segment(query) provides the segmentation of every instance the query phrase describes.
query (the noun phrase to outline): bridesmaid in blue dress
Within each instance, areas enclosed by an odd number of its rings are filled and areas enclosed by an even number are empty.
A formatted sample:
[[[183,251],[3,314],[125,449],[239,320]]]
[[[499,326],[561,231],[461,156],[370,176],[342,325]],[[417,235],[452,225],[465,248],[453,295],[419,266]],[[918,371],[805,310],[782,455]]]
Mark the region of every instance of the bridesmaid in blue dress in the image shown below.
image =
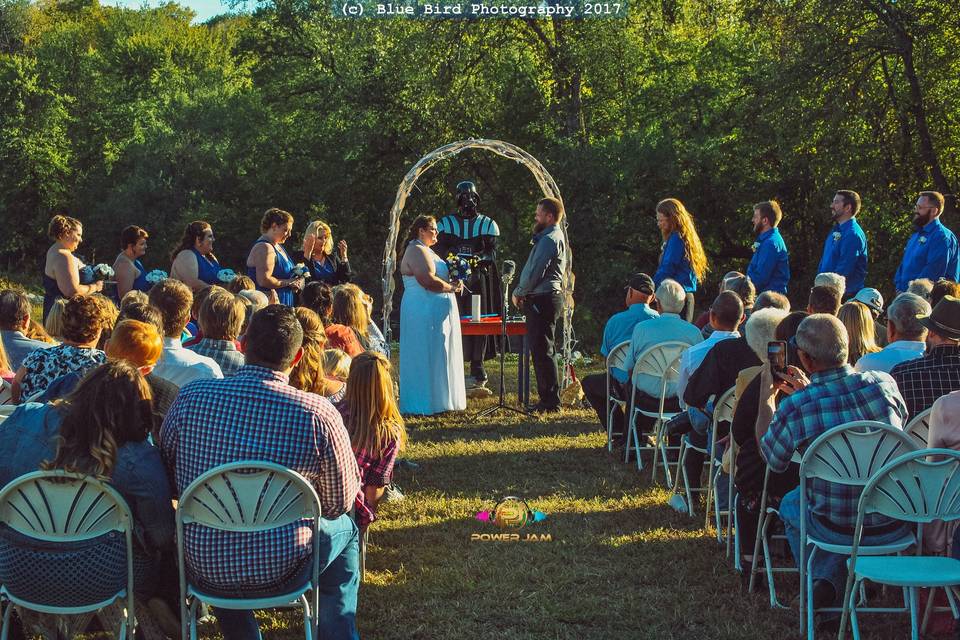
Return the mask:
[[[276,207],[266,210],[261,222],[262,235],[253,245],[246,261],[247,275],[253,279],[258,290],[267,294],[270,302],[293,306],[295,293],[300,291],[304,285],[304,279],[294,273],[294,264],[281,244],[290,236],[293,225],[293,215]]]
[[[55,215],[51,220],[48,227],[48,235],[54,242],[46,254],[42,277],[45,294],[42,314],[45,319],[56,300],[77,295],[87,295],[102,291],[104,282],[95,280],[92,268],[73,254],[82,241],[82,223],[77,219],[63,215]]]
[[[214,234],[209,223],[205,221],[194,221],[187,225],[180,243],[174,251],[172,258],[173,263],[169,274],[171,278],[184,282],[195,292],[209,285],[222,284],[218,278],[218,272],[222,269],[213,252]]]
[[[116,283],[116,303],[120,301],[126,293],[132,290],[147,292],[153,285],[146,280],[146,270],[140,259],[146,253],[148,233],[139,226],[132,225],[125,228],[121,234],[121,252],[117,257],[113,265]]]

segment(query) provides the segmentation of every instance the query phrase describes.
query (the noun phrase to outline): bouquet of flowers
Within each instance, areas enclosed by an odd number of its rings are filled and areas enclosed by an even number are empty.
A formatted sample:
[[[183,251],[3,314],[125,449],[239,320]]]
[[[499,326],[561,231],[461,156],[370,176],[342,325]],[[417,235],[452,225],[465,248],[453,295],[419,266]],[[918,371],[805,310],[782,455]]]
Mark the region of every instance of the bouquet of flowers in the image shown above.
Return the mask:
[[[220,270],[217,274],[217,278],[220,282],[224,283],[228,283],[235,279],[237,275],[232,269],[226,268]]]
[[[146,281],[151,284],[156,284],[168,278],[168,273],[160,269],[156,269],[149,272],[145,277]]]
[[[293,271],[294,276],[306,279],[310,277],[310,271],[308,267],[303,263],[299,263],[294,266]]]
[[[446,259],[447,264],[451,281],[465,281],[471,276],[473,268],[477,266],[479,259],[475,256],[467,256],[460,254],[449,253]]]
[[[114,277],[115,273],[112,267],[103,263],[101,263],[94,266],[92,270],[95,280],[100,281],[108,280]]]

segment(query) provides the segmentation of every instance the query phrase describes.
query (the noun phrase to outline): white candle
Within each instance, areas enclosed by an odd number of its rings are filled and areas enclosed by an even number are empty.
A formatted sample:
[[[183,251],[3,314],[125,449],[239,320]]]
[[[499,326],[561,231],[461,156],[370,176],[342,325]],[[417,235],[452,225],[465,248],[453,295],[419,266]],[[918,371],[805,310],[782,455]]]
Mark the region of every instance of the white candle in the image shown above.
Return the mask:
[[[481,322],[481,297],[477,294],[473,294],[471,298],[472,307],[471,320],[473,322]]]

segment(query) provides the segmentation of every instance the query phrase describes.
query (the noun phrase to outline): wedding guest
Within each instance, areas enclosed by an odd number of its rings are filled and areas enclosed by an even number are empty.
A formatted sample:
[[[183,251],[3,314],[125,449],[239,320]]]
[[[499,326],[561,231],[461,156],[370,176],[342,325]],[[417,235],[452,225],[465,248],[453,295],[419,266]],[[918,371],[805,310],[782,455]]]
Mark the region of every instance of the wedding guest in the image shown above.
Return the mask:
[[[868,259],[868,250],[866,237],[856,218],[861,206],[861,199],[858,193],[850,190],[838,190],[834,196],[831,205],[832,220],[834,224],[825,241],[820,262],[818,268],[818,272],[834,272],[845,278],[845,284],[838,288],[845,297],[851,297],[864,286]]]
[[[126,306],[137,303],[138,304],[148,304],[148,295],[143,291],[132,289],[120,298],[119,307],[121,310]]]
[[[303,264],[309,268],[312,282],[322,282],[332,286],[349,282],[351,278],[351,271],[347,256],[348,245],[346,241],[342,239],[338,242],[334,253],[334,244],[331,229],[324,221],[314,220],[307,227],[304,234],[302,250],[294,253],[293,258],[294,262]]]
[[[246,290],[255,290],[256,288],[254,281],[248,276],[240,274],[227,283],[225,288],[230,292],[236,294]]]
[[[170,273],[170,278],[185,283],[192,291],[196,291],[206,286],[219,283],[218,275],[221,267],[213,251],[214,235],[212,228],[208,222],[202,221],[194,221],[187,225],[179,244],[171,256],[172,262]]]
[[[243,326],[241,330],[241,336],[245,334],[250,321],[253,315],[258,311],[268,305],[268,298],[265,294],[255,289],[249,290],[244,289],[240,291],[236,294],[245,307],[245,316]]]
[[[693,320],[695,303],[694,294],[709,269],[705,253],[697,231],[694,219],[681,202],[673,197],[659,202],[656,208],[656,220],[663,239],[663,246],[659,266],[653,278],[658,287],[666,279],[672,279],[682,286],[686,295],[684,306],[680,313],[680,317],[688,322]]]
[[[918,320],[918,316],[928,316],[931,312],[931,306],[925,299],[913,294],[905,293],[898,296],[888,307],[886,331],[888,344],[880,351],[862,356],[854,368],[858,371],[867,371],[871,370],[889,372],[899,363],[922,357],[925,353],[927,330]]]
[[[949,295],[955,297],[960,297],[960,284],[954,281],[944,278],[940,278],[935,284],[931,291],[930,300],[931,307],[935,307],[943,298],[944,296]]]
[[[933,405],[929,418],[929,427],[927,448],[939,448],[960,450],[960,391],[955,391],[940,397]],[[957,557],[959,551],[956,538],[952,533],[957,530],[957,523],[953,522],[946,525],[940,521],[936,521],[924,527],[923,534],[924,553],[939,554],[951,551],[952,557]],[[952,551],[948,548],[948,543],[952,539]]]
[[[855,301],[849,301],[841,306],[837,314],[838,319],[842,322],[847,331],[848,339],[848,361],[854,368],[862,356],[879,352],[880,348],[876,343],[874,322],[869,310],[866,306]]]
[[[866,306],[870,311],[874,321],[876,342],[878,346],[883,347],[887,344],[886,340],[887,330],[886,325],[879,320],[884,312],[884,300],[880,292],[872,288],[863,288],[851,299]]]
[[[367,325],[367,333],[369,337],[370,349],[381,353],[390,359],[390,346],[380,328],[373,319],[373,297],[364,292],[362,295],[362,299],[367,315],[368,320]]]
[[[290,306],[294,305],[294,295],[304,287],[304,279],[294,272],[294,263],[288,255],[282,245],[290,235],[294,222],[292,214],[277,208],[271,208],[266,211],[261,221],[261,236],[254,244],[246,260],[247,275],[254,280],[258,290],[267,294],[270,301]]]
[[[37,348],[49,348],[52,344],[42,341],[29,338],[25,335],[30,326],[31,312],[31,304],[28,297],[23,292],[10,289],[0,290],[0,338],[7,354],[10,368],[14,371],[20,368],[24,358]]]
[[[377,352],[366,352],[353,359],[347,384],[347,392],[341,411],[360,470],[362,490],[355,502],[356,522],[362,533],[376,518],[377,505],[391,481],[394,464],[399,453],[405,448],[407,437],[403,419],[400,414],[395,399],[389,359]]]
[[[25,336],[30,339],[44,342],[50,345],[58,344],[58,341],[48,334],[43,325],[31,318],[28,326],[24,333]]]
[[[373,350],[386,355],[386,350],[383,342],[369,333],[370,318],[363,298],[364,294],[358,286],[350,284],[334,286],[331,319],[333,323],[343,325],[351,329],[364,350]]]
[[[929,302],[934,285],[933,281],[927,278],[921,278],[910,281],[907,292],[917,295]]]
[[[960,388],[960,299],[946,295],[932,310],[931,314],[917,319],[927,330],[927,350],[924,356],[897,364],[890,371],[905,401],[910,416],[915,416],[928,408],[940,397]]]
[[[333,348],[328,348],[323,351],[322,359],[323,367],[327,377],[332,380],[346,382],[348,378],[352,359],[347,353],[339,349]]]
[[[210,287],[215,290],[208,294],[200,307],[199,316],[200,331],[203,337],[197,342],[186,347],[195,353],[212,359],[219,365],[224,378],[233,375],[246,363],[237,341],[244,323],[246,308],[239,297],[219,287]]]
[[[100,304],[89,296],[76,295],[64,303],[62,344],[56,346],[31,352],[23,361],[13,381],[13,401],[17,403],[44,391],[50,383],[64,374],[72,372],[84,372],[106,361],[105,354],[96,348],[104,325],[103,310]]]
[[[182,346],[181,337],[188,320],[192,299],[192,295],[187,285],[177,280],[169,279],[159,283],[152,288],[149,294],[150,304],[158,309],[163,319],[163,353],[154,371],[156,375],[167,380],[181,388],[189,382],[200,379],[223,377],[219,365],[211,358],[189,351]]]
[[[55,215],[51,220],[48,227],[48,235],[55,242],[47,252],[43,272],[44,301],[43,308],[43,315],[45,319],[56,300],[81,295],[87,295],[103,290],[103,282],[95,279],[92,268],[84,264],[74,253],[82,241],[83,229],[80,220],[64,215]]]
[[[729,289],[728,282],[735,278],[744,276],[744,274],[738,271],[730,271],[725,274],[721,280],[718,294]],[[709,317],[710,313],[709,309],[705,309],[693,322],[693,324],[702,330],[709,325]]]
[[[149,234],[139,226],[131,225],[122,230],[120,240],[121,251],[115,260],[113,267],[115,273],[116,287],[116,299],[120,300],[128,291],[135,290],[146,292],[152,285],[146,279],[147,272],[140,259],[145,256]]]
[[[52,304],[44,321],[43,328],[44,332],[56,341],[61,341],[63,332],[63,315],[66,302],[66,298],[60,298]]]
[[[329,378],[323,365],[323,357],[326,338],[319,316],[311,310],[303,307],[297,307],[294,311],[303,331],[303,339],[302,346],[303,354],[292,370],[290,376],[290,385],[295,388],[325,397],[336,406],[342,401],[346,388],[343,383]]]
[[[364,349],[353,330],[343,325],[332,322],[333,292],[331,287],[325,283],[317,282],[310,282],[304,289],[300,298],[300,305],[310,309],[317,313],[324,325],[329,347],[343,350],[352,357],[361,354]]]
[[[808,298],[808,305],[806,311],[810,314],[816,314],[823,313],[835,316],[838,312],[841,304],[841,291],[833,286],[821,285],[813,287],[810,291]]]
[[[137,603],[150,606],[137,607],[137,618],[140,623],[159,607],[164,609],[169,620],[175,618],[166,602],[177,603],[177,591],[174,537],[175,529],[169,482],[158,451],[147,439],[152,424],[150,389],[136,367],[123,361],[112,361],[89,372],[67,399],[48,404],[29,403],[17,408],[0,429],[0,485],[39,469],[62,469],[103,478],[118,491],[128,505],[134,518],[134,586]],[[29,563],[30,570],[13,572],[23,577],[20,589],[52,588],[47,578],[59,574],[57,551],[71,553],[91,567],[98,568],[113,562],[102,544],[91,546],[84,543],[46,542],[42,548],[32,539],[9,530],[0,540],[0,555],[10,559],[10,550],[16,548],[17,561]],[[87,571],[82,586],[88,594],[115,594],[115,585],[103,583],[112,575],[109,571]],[[48,637],[73,637],[84,630],[78,627],[62,636],[55,634]],[[30,615],[30,619],[52,626],[40,616]]]
[[[846,277],[834,272],[822,272],[815,275],[813,286],[831,286],[841,292],[841,293],[845,291],[847,286],[846,281]]]
[[[12,368],[4,347],[2,341],[0,341],[0,379],[7,384],[12,384],[13,379],[15,376],[15,372]]]
[[[185,328],[185,333],[182,339],[185,347],[191,346],[197,343],[203,336],[199,324],[199,314],[201,306],[208,296],[216,290],[225,292],[224,288],[218,285],[209,285],[200,288],[193,292],[193,296],[190,308],[190,315],[189,320]]]
[[[753,248],[753,255],[746,271],[758,292],[770,290],[786,294],[790,276],[789,257],[787,247],[778,227],[783,215],[779,204],[772,200],[754,204],[752,223],[754,232],[757,236]]]

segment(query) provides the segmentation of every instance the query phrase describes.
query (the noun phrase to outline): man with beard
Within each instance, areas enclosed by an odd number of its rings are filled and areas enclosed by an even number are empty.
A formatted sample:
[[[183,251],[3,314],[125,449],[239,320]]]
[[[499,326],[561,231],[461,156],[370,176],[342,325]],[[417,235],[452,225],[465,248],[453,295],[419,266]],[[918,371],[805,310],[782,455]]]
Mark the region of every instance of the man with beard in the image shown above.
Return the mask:
[[[471,295],[476,294],[481,296],[481,314],[500,314],[502,306],[502,293],[500,280],[495,262],[496,246],[499,235],[499,229],[495,221],[489,217],[478,213],[479,195],[473,182],[463,181],[456,185],[458,211],[444,217],[437,223],[438,239],[435,251],[443,260],[451,253],[475,262],[471,275],[464,284],[466,289],[457,296],[460,315],[471,314]],[[464,360],[469,360],[474,384],[479,387],[485,385],[488,377],[484,369],[484,360],[487,354],[493,355],[495,351],[493,343],[488,350],[487,344],[493,337],[464,335],[462,339]]]
[[[532,361],[536,377],[539,402],[531,409],[536,413],[554,413],[560,411],[559,378],[554,346],[556,325],[563,308],[563,275],[566,269],[566,249],[563,231],[559,224],[564,214],[563,204],[557,199],[548,197],[540,200],[535,213],[534,235],[532,241],[533,248],[522,270],[512,296],[513,303],[524,311]]]
[[[855,217],[859,212],[862,198],[856,192],[849,190],[838,190],[835,195],[831,204],[833,227],[825,242],[817,273],[836,273],[845,277],[845,285],[844,298],[853,296],[864,287],[868,256],[866,236]]]
[[[755,205],[752,221],[757,238],[753,246],[754,253],[747,270],[747,275],[754,284],[757,294],[768,291],[786,294],[790,277],[789,256],[784,240],[777,227],[782,218],[782,212],[777,201],[765,201]]]
[[[914,210],[913,224],[915,229],[906,246],[903,259],[895,275],[895,287],[898,293],[907,291],[910,281],[920,278],[927,278],[935,282],[941,278],[957,281],[960,277],[960,260],[958,260],[958,242],[956,236],[940,222],[939,218],[944,208],[944,195],[935,191],[924,191],[919,194]]]

